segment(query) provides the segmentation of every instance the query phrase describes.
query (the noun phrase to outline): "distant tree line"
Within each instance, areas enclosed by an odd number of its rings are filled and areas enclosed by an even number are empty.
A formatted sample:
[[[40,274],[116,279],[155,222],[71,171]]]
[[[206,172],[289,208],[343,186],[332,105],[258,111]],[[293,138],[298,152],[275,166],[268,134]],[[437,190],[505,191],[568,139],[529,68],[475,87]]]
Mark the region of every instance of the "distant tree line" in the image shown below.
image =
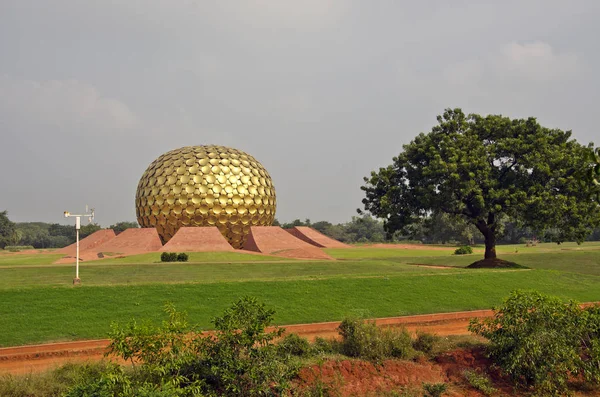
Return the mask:
[[[281,223],[276,219],[273,225],[288,229],[297,226],[308,226],[336,240],[348,243],[415,242],[429,244],[471,245],[484,243],[475,227],[459,218],[440,212],[430,214],[386,239],[383,222],[366,215],[353,217],[349,222],[336,224],[326,221],[313,222],[309,219],[302,220],[298,219],[288,223]],[[0,248],[10,245],[30,245],[36,248],[60,248],[74,243],[76,238],[74,226],[37,222],[29,222],[13,223],[8,217],[7,211],[1,211],[0,216]],[[529,228],[520,226],[515,222],[505,219],[501,222],[502,228],[498,244],[515,244],[535,240],[542,242],[553,241],[553,235],[559,233],[559,230],[549,229],[539,233]],[[84,238],[102,228],[99,224],[94,223],[81,226],[79,238]],[[139,228],[137,222],[119,222],[110,226],[117,234],[129,228]],[[588,238],[588,241],[600,241],[600,228],[596,228]]]
[[[35,248],[61,248],[70,245],[76,241],[76,231],[73,225],[63,225],[55,223],[35,222],[26,222],[16,223],[9,220],[7,210],[0,213],[0,249],[8,245],[17,245],[32,246]],[[82,224],[80,231],[80,239],[82,239],[103,228],[95,222],[89,224]],[[117,234],[128,228],[135,228],[139,227],[137,222],[119,222],[108,227],[114,230]]]
[[[359,216],[354,216],[350,222],[335,224],[325,221],[312,222],[308,219],[303,220],[297,219],[288,223],[281,223],[276,219],[274,224],[285,229],[301,226],[308,226],[328,236],[340,241],[348,243],[413,242],[433,244],[471,245],[484,243],[483,238],[475,226],[458,217],[454,217],[446,213],[436,212],[420,219],[408,227],[394,233],[391,237],[386,238],[383,222],[367,215]],[[552,228],[542,231],[535,231],[528,227],[521,226],[516,222],[509,219],[503,219],[500,224],[498,244],[516,244],[530,241],[549,242],[554,241],[553,237],[561,231]],[[596,228],[588,238],[588,241],[600,241],[600,228]]]

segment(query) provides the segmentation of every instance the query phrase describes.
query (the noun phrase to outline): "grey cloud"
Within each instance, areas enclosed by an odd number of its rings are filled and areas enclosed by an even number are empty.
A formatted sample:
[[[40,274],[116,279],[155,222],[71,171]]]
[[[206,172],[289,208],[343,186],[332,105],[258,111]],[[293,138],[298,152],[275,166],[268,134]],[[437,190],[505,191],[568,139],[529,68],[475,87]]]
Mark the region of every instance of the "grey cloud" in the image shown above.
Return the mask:
[[[266,166],[276,183],[279,219],[307,218],[346,221],[360,205],[362,176],[390,161],[418,132],[429,130],[444,107],[463,107],[466,112],[500,113],[515,117],[537,116],[544,125],[573,130],[576,138],[586,143],[596,137],[595,108],[600,99],[599,56],[596,52],[600,6],[597,1],[440,1],[426,2],[314,0],[306,1],[261,0],[234,2],[208,2],[197,0],[169,0],[75,1],[7,0],[0,3],[0,166],[11,171],[0,174],[0,210],[7,207],[14,219],[59,221],[64,206],[96,205],[99,223],[106,224],[134,217],[133,198],[138,179],[148,164],[162,152],[179,146],[208,143],[233,146],[251,153]]]

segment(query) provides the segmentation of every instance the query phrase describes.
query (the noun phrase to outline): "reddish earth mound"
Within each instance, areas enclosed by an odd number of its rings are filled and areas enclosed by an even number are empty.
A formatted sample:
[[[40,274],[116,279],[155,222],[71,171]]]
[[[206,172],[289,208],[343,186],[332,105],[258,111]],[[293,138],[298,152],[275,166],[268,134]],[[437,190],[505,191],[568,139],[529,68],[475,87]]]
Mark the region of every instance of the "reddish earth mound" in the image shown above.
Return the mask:
[[[132,255],[150,252],[156,252],[162,248],[162,243],[155,228],[131,228],[124,231],[112,239],[98,246],[91,249],[80,251],[80,260],[94,260],[102,258],[106,256],[123,255]],[[54,263],[70,263],[75,261],[74,256],[61,259]]]
[[[295,237],[299,239],[317,247],[324,248],[349,248],[350,246],[329,237],[309,227],[296,227],[289,229],[284,229]]]
[[[318,248],[295,237],[280,227],[276,226],[252,226],[243,249],[262,253],[291,258],[314,259],[333,259]]]
[[[80,240],[80,253],[84,251],[93,249],[115,238],[116,236],[115,232],[111,229],[106,229],[97,231],[86,237]],[[56,251],[56,253],[64,254],[70,256],[76,256],[76,243],[75,243]]]
[[[181,227],[176,233],[159,251],[184,252],[195,252],[218,251],[234,251],[233,247],[231,246],[220,232],[217,227]]]
[[[335,391],[335,395],[344,396],[357,396],[370,395],[380,392],[396,391],[403,387],[415,385],[420,385],[424,382],[431,383],[439,383],[447,381],[445,375],[440,368],[427,363],[418,363],[406,361],[386,361],[379,365],[363,361],[342,360],[344,361],[328,361],[321,365],[315,365],[300,370],[298,384],[303,389],[319,383],[325,388]]]

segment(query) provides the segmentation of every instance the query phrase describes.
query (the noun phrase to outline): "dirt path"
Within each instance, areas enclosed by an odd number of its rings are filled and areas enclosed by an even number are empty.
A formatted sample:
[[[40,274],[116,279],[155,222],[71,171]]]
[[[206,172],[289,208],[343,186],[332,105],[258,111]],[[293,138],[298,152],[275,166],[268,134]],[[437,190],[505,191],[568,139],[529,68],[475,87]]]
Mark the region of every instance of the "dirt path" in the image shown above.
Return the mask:
[[[0,374],[25,374],[33,372],[39,372],[57,367],[68,362],[98,361],[102,359],[109,343],[107,339],[56,343],[0,348]],[[379,326],[390,327],[404,327],[411,332],[422,331],[442,336],[470,334],[467,329],[470,319],[491,317],[494,313],[490,310],[479,310],[475,311],[468,311],[410,316],[382,318],[374,319]],[[341,322],[325,322],[321,323],[286,325],[286,333],[296,333],[312,341],[317,337],[329,338],[338,337],[336,329]],[[586,307],[600,302],[581,304]]]
[[[0,374],[24,374],[32,372],[38,372],[56,367],[69,362],[99,361],[103,358],[109,340],[103,339],[101,340],[90,340],[4,348],[0,348]],[[461,312],[376,319],[377,325],[395,327],[405,327],[412,332],[420,330],[441,335],[453,335],[468,334],[467,327],[471,317],[490,317],[493,313],[488,310]],[[296,333],[311,340],[317,337],[331,338],[337,336],[336,329],[340,323],[336,322],[289,325],[285,326],[288,333]]]

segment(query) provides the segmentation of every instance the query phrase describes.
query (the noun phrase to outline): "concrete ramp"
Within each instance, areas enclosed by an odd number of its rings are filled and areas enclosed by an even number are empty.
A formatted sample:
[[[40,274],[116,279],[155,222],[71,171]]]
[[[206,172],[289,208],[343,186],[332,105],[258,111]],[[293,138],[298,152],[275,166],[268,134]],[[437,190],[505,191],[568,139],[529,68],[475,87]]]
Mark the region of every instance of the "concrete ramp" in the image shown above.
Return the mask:
[[[219,251],[234,251],[234,249],[227,241],[215,225],[212,227],[181,227],[176,233],[160,250],[170,252],[196,252]]]
[[[322,248],[350,248],[350,246],[327,236],[312,228],[304,226],[294,227],[290,229],[284,229],[289,233],[297,238],[314,246]]]
[[[280,227],[276,226],[251,226],[249,234],[244,245],[244,249],[261,253],[291,258],[308,259],[333,259],[320,249],[297,238]]]
[[[102,229],[104,230],[99,230],[84,238],[80,240],[80,254],[84,251],[88,250],[92,250],[97,247],[115,238],[116,236],[115,232],[111,229]],[[76,243],[74,243],[55,252],[69,256],[75,257],[76,253]]]

